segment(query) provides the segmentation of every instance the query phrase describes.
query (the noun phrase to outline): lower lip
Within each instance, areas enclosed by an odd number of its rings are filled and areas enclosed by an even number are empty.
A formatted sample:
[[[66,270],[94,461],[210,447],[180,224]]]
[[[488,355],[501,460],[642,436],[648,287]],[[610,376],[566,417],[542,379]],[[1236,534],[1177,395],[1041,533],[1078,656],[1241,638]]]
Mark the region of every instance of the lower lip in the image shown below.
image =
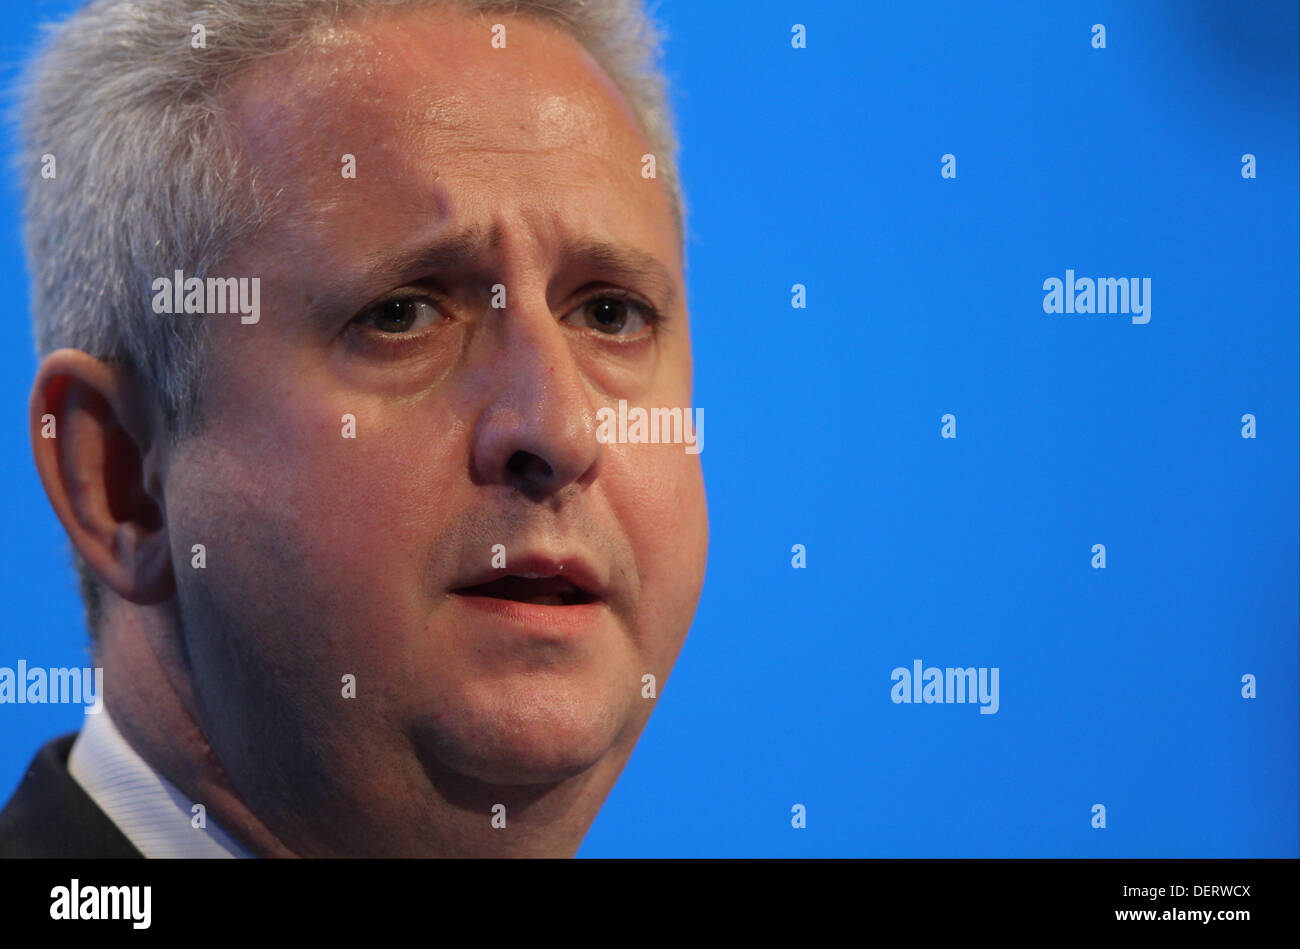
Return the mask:
[[[588,603],[568,605],[544,605],[484,596],[454,594],[455,598],[476,611],[502,619],[527,631],[546,633],[580,634],[593,630],[609,612],[604,601],[596,600]]]

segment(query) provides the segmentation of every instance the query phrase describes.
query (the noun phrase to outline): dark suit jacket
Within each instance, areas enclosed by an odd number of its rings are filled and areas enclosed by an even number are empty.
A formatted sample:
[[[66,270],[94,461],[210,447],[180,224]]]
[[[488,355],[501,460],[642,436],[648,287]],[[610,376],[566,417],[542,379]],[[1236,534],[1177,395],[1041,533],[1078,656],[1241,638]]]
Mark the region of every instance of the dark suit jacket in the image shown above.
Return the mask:
[[[67,761],[76,733],[70,733],[52,740],[40,749],[12,797],[0,815],[0,858],[142,858],[141,854],[85,792],[68,771]]]

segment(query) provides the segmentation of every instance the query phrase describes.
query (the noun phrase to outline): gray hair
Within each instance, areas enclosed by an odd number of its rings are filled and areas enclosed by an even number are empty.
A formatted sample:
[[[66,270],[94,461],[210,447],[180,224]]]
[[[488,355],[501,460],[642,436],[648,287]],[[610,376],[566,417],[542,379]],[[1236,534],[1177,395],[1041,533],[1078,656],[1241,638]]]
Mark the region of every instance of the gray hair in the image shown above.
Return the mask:
[[[257,60],[310,45],[317,28],[351,14],[405,7],[452,5],[472,12],[529,14],[558,24],[580,42],[628,100],[656,156],[656,172],[668,189],[684,251],[685,207],[676,171],[677,143],[660,60],[660,34],[638,0],[93,0],[66,20],[46,27],[41,47],[19,80],[17,110],[20,147],[14,158],[24,190],[25,247],[32,284],[31,304],[37,352],[42,358],[57,348],[72,348],[134,370],[158,404],[172,440],[197,425],[204,339],[198,321],[158,320],[149,306],[152,279],[178,270],[201,278],[217,266],[225,253],[269,222],[276,209],[237,144],[219,98],[234,76]],[[98,580],[79,555],[74,554],[92,637],[97,633],[102,607]],[[201,52],[191,48],[192,28],[202,23],[208,44]],[[41,172],[53,154],[56,175],[48,180]]]

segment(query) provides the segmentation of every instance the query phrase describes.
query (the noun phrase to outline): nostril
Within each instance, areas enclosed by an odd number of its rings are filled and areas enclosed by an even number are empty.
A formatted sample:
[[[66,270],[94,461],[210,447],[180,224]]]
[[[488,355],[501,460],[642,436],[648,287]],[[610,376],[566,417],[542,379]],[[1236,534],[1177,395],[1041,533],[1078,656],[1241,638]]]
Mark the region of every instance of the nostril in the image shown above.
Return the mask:
[[[536,455],[526,451],[520,450],[511,455],[507,463],[507,467],[511,474],[522,478],[538,480],[549,479],[554,474],[551,466],[543,459]]]

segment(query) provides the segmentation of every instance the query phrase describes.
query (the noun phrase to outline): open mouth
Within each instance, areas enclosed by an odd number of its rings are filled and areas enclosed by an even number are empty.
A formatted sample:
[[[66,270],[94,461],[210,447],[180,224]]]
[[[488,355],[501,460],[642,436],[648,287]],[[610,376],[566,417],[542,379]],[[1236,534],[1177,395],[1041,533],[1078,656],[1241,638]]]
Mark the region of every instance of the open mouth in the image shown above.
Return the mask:
[[[537,605],[562,606],[578,605],[595,602],[597,598],[564,578],[557,576],[540,577],[507,575],[482,584],[457,589],[452,592],[458,595],[483,597],[527,603]]]

